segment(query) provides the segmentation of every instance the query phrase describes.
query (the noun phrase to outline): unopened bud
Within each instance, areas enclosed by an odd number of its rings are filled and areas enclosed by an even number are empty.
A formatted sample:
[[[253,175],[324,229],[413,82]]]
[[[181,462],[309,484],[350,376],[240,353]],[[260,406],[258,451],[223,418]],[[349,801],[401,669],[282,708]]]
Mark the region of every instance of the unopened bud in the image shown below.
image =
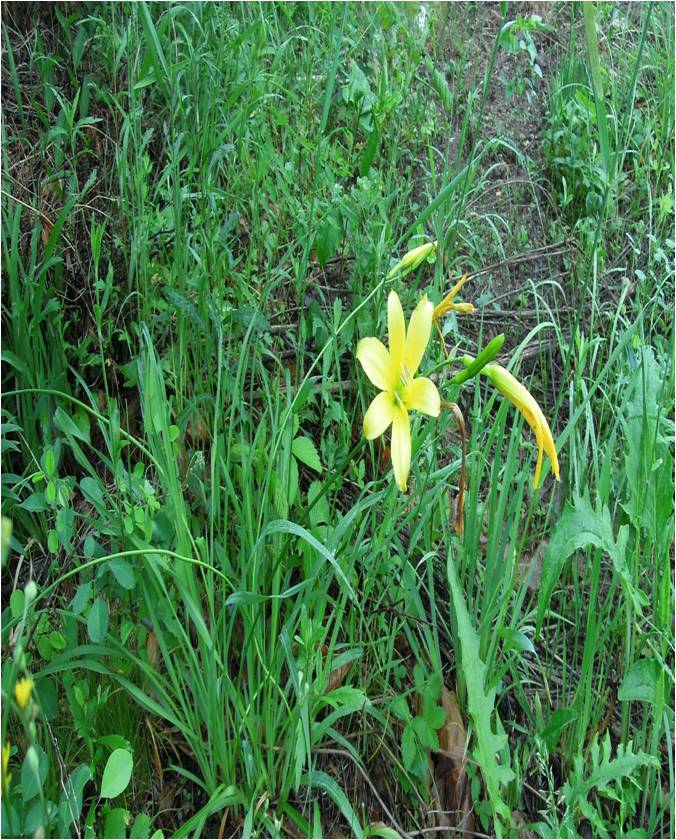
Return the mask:
[[[476,358],[467,355],[461,356],[461,361],[465,365],[465,369],[457,374],[452,380],[454,384],[462,384],[475,376],[496,357],[503,345],[505,338],[504,334],[500,334],[489,342]]]
[[[413,249],[405,254],[405,255],[389,272],[386,279],[390,280],[400,274],[404,274],[416,269],[424,261],[431,255],[436,252],[437,242],[430,243],[426,243]]]

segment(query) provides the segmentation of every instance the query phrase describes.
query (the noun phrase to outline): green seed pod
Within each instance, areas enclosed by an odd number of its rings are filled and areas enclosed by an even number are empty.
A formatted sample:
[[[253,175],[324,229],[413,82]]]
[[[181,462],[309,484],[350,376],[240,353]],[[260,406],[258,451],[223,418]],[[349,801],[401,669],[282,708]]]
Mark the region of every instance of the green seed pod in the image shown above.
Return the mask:
[[[503,345],[505,338],[504,334],[500,334],[489,342],[476,358],[467,355],[461,356],[461,361],[465,365],[465,369],[456,374],[452,381],[455,384],[463,384],[475,376],[488,364],[496,357]]]

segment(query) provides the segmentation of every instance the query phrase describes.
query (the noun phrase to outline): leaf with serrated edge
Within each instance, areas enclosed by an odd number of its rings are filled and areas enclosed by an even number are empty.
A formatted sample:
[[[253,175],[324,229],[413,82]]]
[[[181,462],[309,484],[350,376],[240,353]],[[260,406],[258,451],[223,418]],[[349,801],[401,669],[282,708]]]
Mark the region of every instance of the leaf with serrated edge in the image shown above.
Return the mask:
[[[496,836],[501,837],[503,832],[503,822],[509,824],[511,812],[501,796],[500,789],[515,777],[510,767],[497,763],[496,752],[508,756],[508,741],[495,707],[496,690],[485,691],[486,667],[480,657],[479,638],[471,622],[450,554],[447,560],[447,569],[457,623],[457,630],[460,641],[462,670],[466,680],[468,711],[475,726],[476,744],[473,753],[483,775],[495,824]],[[491,718],[495,711],[496,731],[492,728]]]

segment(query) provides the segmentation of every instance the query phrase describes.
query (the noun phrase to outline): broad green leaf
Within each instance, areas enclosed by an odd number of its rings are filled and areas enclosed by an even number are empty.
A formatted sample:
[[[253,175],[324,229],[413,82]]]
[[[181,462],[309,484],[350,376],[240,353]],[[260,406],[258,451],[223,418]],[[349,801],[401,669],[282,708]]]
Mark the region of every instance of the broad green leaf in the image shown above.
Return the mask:
[[[131,829],[130,838],[132,840],[141,840],[150,836],[151,819],[145,814],[140,812],[135,819]]]
[[[82,492],[85,497],[96,509],[101,514],[105,514],[106,510],[101,483],[90,476],[83,478],[80,482],[80,487]]]
[[[13,619],[20,619],[23,613],[25,602],[25,596],[23,590],[19,589],[15,589],[10,596],[10,608]]]
[[[90,443],[89,434],[89,430],[88,426],[82,427],[77,423],[61,408],[57,407],[54,416],[54,422],[57,428],[65,434],[81,440],[86,443]]]
[[[45,489],[44,496],[47,504],[51,506],[56,504],[57,498],[57,489],[56,482],[50,479]]]
[[[104,838],[111,840],[115,840],[118,838],[126,838],[126,828],[130,815],[127,809],[120,807],[114,808],[106,812],[104,824]]]
[[[344,101],[353,105],[359,109],[360,113],[369,112],[377,102],[378,98],[373,92],[367,77],[355,60],[352,60],[349,71],[348,82],[342,89],[342,96]]]
[[[411,719],[411,713],[405,698],[403,695],[398,695],[389,703],[389,711],[402,721],[407,722]]]
[[[88,602],[92,586],[91,582],[86,582],[79,586],[70,604],[70,608],[76,615],[80,615],[84,610]]]
[[[62,633],[58,631],[54,631],[49,634],[49,640],[52,647],[56,651],[63,651],[66,647],[66,640]]]
[[[429,772],[429,767],[427,755],[416,734],[413,720],[409,720],[404,729],[402,735],[402,758],[405,768],[415,776],[420,779],[426,778]]]
[[[505,649],[510,651],[510,649],[519,651],[532,653],[536,650],[531,640],[524,632],[514,628],[501,628],[500,634],[505,640]]]
[[[80,765],[69,775],[62,793],[59,805],[59,811],[61,816],[67,827],[79,820],[82,809],[83,793],[84,787],[92,778],[91,771],[87,765]]]
[[[72,546],[71,541],[73,534],[75,518],[75,513],[73,509],[69,507],[63,507],[58,510],[56,517],[55,527],[60,543],[68,552],[72,552]]]
[[[657,661],[650,659],[641,659],[633,664],[623,680],[618,692],[618,700],[623,701],[641,701],[651,703],[655,703],[655,694],[661,671],[661,667]]]
[[[44,472],[48,478],[52,478],[54,474],[56,466],[56,461],[53,449],[51,447],[47,447],[44,452],[43,459]]]
[[[673,436],[673,425],[666,434],[662,431],[665,424],[665,378],[651,348],[643,348],[641,355],[641,363],[636,369],[627,387],[622,416],[622,426],[624,434],[625,470],[629,491],[623,505],[636,528],[644,527],[660,543],[662,551],[666,551],[673,534],[672,520],[674,495],[673,464],[668,437]]]
[[[118,796],[126,789],[130,781],[133,767],[133,760],[130,752],[123,749],[116,749],[110,755],[105,767],[101,784],[100,797],[111,799]]]
[[[435,729],[432,726],[424,717],[416,716],[411,723],[413,729],[421,745],[428,750],[439,750],[439,744]]]
[[[360,689],[349,686],[341,686],[322,696],[322,700],[337,709],[346,709],[349,713],[363,710],[371,705],[371,702],[366,694]]]
[[[39,793],[46,779],[49,765],[48,758],[41,745],[37,744],[29,746],[22,764],[21,781],[23,802],[27,802]]]
[[[58,534],[54,529],[50,529],[48,533],[48,549],[51,554],[55,554],[58,550],[59,544]]]
[[[130,750],[130,745],[128,740],[124,736],[117,734],[111,734],[109,735],[105,735],[97,738],[97,742],[101,744],[111,751],[111,752],[116,749]]]
[[[134,571],[131,565],[125,560],[121,558],[114,558],[108,562],[108,566],[118,583],[126,590],[133,590],[136,583]]]
[[[550,751],[555,749],[562,731],[566,726],[578,718],[578,714],[576,710],[568,708],[561,708],[554,711],[545,725],[541,733],[540,733]]]
[[[38,832],[45,823],[49,823],[54,817],[56,813],[56,806],[49,800],[44,802],[38,798],[32,804],[28,810],[25,819],[22,836],[25,837],[35,837]],[[3,811],[7,807],[3,802]],[[3,830],[3,837],[7,835]]]
[[[46,677],[42,677],[36,681],[35,692],[39,700],[40,712],[40,717],[48,720],[54,716],[59,709],[60,704],[56,685],[53,679]]]
[[[32,513],[38,513],[47,510],[49,506],[43,492],[35,492],[19,504],[18,507],[24,510],[26,510]]]
[[[330,512],[328,500],[326,495],[323,491],[324,486],[320,481],[315,481],[310,484],[307,492],[309,513],[310,522],[314,528],[324,524],[328,524],[330,519]]]
[[[99,596],[91,607],[87,621],[87,628],[89,637],[93,643],[99,643],[104,640],[108,629],[109,617],[109,613],[107,603],[103,597]]]
[[[317,451],[313,442],[308,437],[296,437],[292,443],[292,452],[299,460],[307,466],[318,472],[322,473],[322,466]]]

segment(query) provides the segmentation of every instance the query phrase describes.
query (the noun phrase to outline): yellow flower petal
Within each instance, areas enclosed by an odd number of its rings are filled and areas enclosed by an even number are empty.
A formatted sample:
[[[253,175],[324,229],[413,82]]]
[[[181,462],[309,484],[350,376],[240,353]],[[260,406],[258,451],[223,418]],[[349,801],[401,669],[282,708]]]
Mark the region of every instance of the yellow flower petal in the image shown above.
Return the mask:
[[[25,709],[29,702],[33,686],[33,682],[31,678],[24,678],[17,681],[14,688],[14,692],[17,703],[21,709]]]
[[[541,439],[536,442],[538,442],[538,457],[536,465],[533,483],[533,489],[538,489],[542,467],[543,459],[543,450],[542,443]],[[537,439],[542,437],[540,435],[536,435],[536,439]]]
[[[357,347],[356,355],[370,381],[378,388],[383,391],[391,388],[398,377],[398,370],[393,370],[390,354],[379,339],[372,337],[361,339]]]
[[[552,469],[557,481],[560,481],[560,473],[558,459],[554,442],[549,425],[537,402],[534,401],[538,417],[540,432],[540,439],[537,441],[540,448],[539,462],[541,466],[542,458],[542,448],[548,455],[552,465]],[[539,482],[539,472],[536,466],[536,474],[534,484],[534,489],[537,489]]]
[[[408,412],[399,406],[395,406],[394,411],[391,450],[392,461],[395,479],[399,488],[402,492],[406,492],[407,480],[410,470],[411,456],[411,439]]]
[[[384,433],[393,421],[394,409],[395,402],[392,393],[383,391],[372,401],[364,417],[363,425],[364,435],[370,441]]]
[[[431,331],[434,306],[425,294],[418,304],[411,317],[408,328],[404,356],[404,364],[408,370],[408,376],[414,376],[423,358],[429,339]]]
[[[453,304],[453,299],[458,293],[469,278],[469,275],[464,274],[451,290],[435,308],[433,314],[433,320],[437,321],[441,318],[449,311],[455,309],[460,312],[471,313],[473,310],[473,306],[470,310],[464,309],[459,309],[460,306],[464,307],[468,304]]]
[[[392,365],[398,370],[403,359],[406,339],[406,330],[404,316],[399,297],[395,291],[391,291],[388,298],[388,318],[389,348]]]
[[[429,379],[425,377],[419,377],[409,382],[406,387],[404,393],[404,403],[409,410],[417,410],[434,417],[439,416],[440,410],[440,399],[438,391],[434,383]]]

